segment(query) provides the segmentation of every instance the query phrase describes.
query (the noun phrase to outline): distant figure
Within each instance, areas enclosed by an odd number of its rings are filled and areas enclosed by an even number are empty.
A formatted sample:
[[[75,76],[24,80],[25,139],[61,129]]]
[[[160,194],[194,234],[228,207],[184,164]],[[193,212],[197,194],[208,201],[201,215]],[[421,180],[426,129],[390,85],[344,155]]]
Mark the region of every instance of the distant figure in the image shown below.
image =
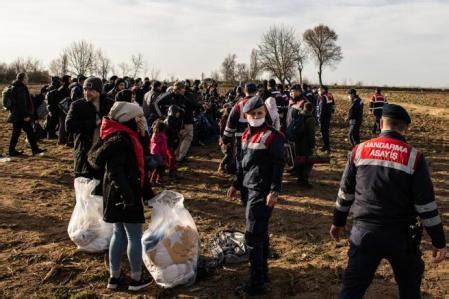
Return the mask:
[[[327,86],[320,86],[318,93],[319,94],[318,101],[318,118],[320,126],[321,134],[322,136],[323,146],[320,150],[329,152],[331,150],[330,143],[330,124],[331,120],[335,107],[335,102],[334,98],[332,94],[328,92]]]
[[[350,144],[354,147],[355,145],[360,143],[360,130],[363,119],[363,102],[361,98],[357,94],[356,89],[351,89],[347,91],[348,98],[351,102],[351,104],[346,120],[349,124],[349,130],[348,137]]]
[[[372,133],[375,134],[380,133],[381,129],[380,128],[380,120],[382,116],[382,109],[385,104],[387,104],[387,101],[385,97],[381,93],[381,89],[377,87],[375,93],[372,97],[370,104],[370,111],[372,111],[375,121],[373,126]]]
[[[35,135],[32,126],[34,114],[34,107],[27,85],[26,87],[27,78],[25,73],[18,73],[16,79],[12,84],[11,90],[9,95],[11,100],[11,105],[9,111],[8,122],[12,123],[12,133],[9,148],[9,156],[19,156],[23,154],[23,151],[17,151],[16,148],[22,129],[26,134],[33,156],[44,152],[45,150],[38,147]]]

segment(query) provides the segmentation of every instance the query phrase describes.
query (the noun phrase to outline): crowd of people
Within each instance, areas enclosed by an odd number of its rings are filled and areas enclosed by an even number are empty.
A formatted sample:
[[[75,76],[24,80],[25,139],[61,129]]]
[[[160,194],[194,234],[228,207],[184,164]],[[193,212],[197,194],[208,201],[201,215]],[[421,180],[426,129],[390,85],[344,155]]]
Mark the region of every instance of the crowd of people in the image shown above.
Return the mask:
[[[246,212],[245,237],[251,269],[249,282],[236,290],[240,294],[258,295],[264,293],[270,281],[268,273],[269,239],[269,220],[279,197],[285,165],[289,165],[288,171],[297,177],[297,187],[303,189],[313,188],[309,178],[316,149],[316,130],[321,133],[321,152],[325,155],[331,151],[331,122],[336,106],[335,99],[326,86],[313,87],[306,84],[281,85],[272,79],[258,83],[250,82],[240,84],[222,96],[218,91],[218,83],[185,80],[171,83],[113,76],[107,81],[94,77],[76,76],[52,77],[49,85],[42,88],[38,95],[30,95],[26,83],[26,74],[21,73],[3,93],[3,102],[10,112],[8,120],[13,127],[9,151],[9,156],[20,156],[24,153],[15,149],[21,130],[25,131],[33,155],[42,154],[45,150],[38,147],[38,140],[44,138],[57,140],[57,144],[74,148],[74,176],[98,179],[100,183],[95,192],[104,197],[104,220],[114,224],[109,253],[110,276],[108,288],[115,289],[121,283],[120,257],[128,239],[127,252],[131,267],[130,290],[139,290],[150,284],[142,275],[142,251],[140,240],[144,218],[144,202],[154,196],[152,187],[164,183],[164,178],[177,179],[177,164],[186,162],[191,145],[218,144],[224,154],[218,170],[235,175],[235,179],[227,194],[234,198],[238,191]],[[347,91],[350,107],[345,120],[348,125],[348,141],[353,148],[344,171],[335,210],[331,236],[336,239],[342,235],[349,210],[352,205],[354,223],[348,264],[341,298],[361,298],[372,279],[380,260],[385,257],[392,263],[402,298],[418,298],[422,274],[422,264],[415,232],[411,238],[410,226],[419,229],[415,220],[418,216],[432,239],[437,262],[445,258],[445,238],[425,160],[420,152],[407,144],[404,138],[411,120],[407,112],[398,105],[388,104],[380,89],[376,90],[369,107],[373,115],[373,134],[381,133],[380,137],[361,143],[360,130],[363,120],[363,101],[353,88]],[[389,250],[373,250],[381,247]]]

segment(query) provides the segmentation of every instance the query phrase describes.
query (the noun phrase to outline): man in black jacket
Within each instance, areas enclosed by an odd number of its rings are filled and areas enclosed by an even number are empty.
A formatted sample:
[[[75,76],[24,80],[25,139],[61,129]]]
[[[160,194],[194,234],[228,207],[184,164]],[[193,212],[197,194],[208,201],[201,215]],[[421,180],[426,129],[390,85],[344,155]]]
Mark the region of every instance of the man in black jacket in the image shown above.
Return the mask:
[[[76,101],[72,103],[66,118],[66,130],[74,135],[74,165],[75,177],[98,178],[98,174],[91,168],[87,161],[87,155],[92,146],[99,139],[99,130],[102,117],[108,114],[113,104],[113,100],[102,94],[102,82],[100,78],[94,77],[88,77],[84,83],[84,98]]]
[[[348,138],[353,148],[355,145],[360,143],[360,130],[363,118],[363,102],[361,98],[357,94],[356,89],[351,89],[347,91],[348,99],[352,102],[346,120],[349,124],[349,129]]]
[[[317,103],[318,113],[318,118],[320,126],[321,135],[322,135],[323,146],[320,150],[330,152],[331,148],[330,147],[330,126],[332,115],[334,111],[335,107],[335,102],[332,94],[328,92],[327,86],[320,86],[319,90],[318,105]]]
[[[380,125],[382,130],[380,136],[357,145],[350,154],[340,184],[330,234],[336,240],[345,233],[346,220],[350,211],[352,212],[353,225],[351,230],[348,265],[343,280],[343,287],[339,298],[362,299],[374,276],[376,270],[382,259],[387,259],[391,265],[398,285],[400,298],[421,298],[420,286],[424,267],[419,246],[421,241],[422,225],[432,239],[434,262],[444,261],[447,253],[445,235],[435,198],[432,182],[426,161],[421,152],[407,143],[404,136],[408,129],[411,120],[406,110],[399,105],[385,105]],[[418,216],[421,222],[416,222]]]
[[[33,155],[39,154],[45,151],[44,149],[40,149],[37,144],[36,137],[33,131],[32,125],[34,113],[34,106],[27,86],[26,85],[26,73],[19,73],[16,78],[16,80],[12,83],[13,87],[11,97],[11,105],[8,120],[13,125],[9,148],[9,156],[18,156],[24,153],[15,149],[22,129],[26,133],[28,141],[32,150]]]
[[[246,116],[249,126],[242,135],[242,158],[235,181],[228,191],[228,198],[236,197],[236,191],[243,187],[247,189],[247,197],[243,199],[243,203],[246,207],[246,220],[245,239],[249,254],[250,268],[250,278],[249,283],[236,289],[237,295],[260,295],[266,292],[265,285],[269,282],[268,271],[269,239],[268,225],[271,215],[278,198],[281,188],[284,165],[284,139],[282,134],[266,124],[265,118],[267,114],[267,109],[260,97],[256,96],[248,101],[242,109]]]

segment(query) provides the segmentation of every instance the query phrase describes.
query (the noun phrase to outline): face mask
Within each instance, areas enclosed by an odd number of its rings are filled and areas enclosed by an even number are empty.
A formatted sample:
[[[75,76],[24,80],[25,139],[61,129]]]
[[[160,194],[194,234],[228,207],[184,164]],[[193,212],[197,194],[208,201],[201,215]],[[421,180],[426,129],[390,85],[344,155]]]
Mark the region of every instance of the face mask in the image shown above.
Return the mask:
[[[264,124],[265,122],[265,118],[260,118],[256,119],[248,119],[248,122],[251,127],[258,127]]]

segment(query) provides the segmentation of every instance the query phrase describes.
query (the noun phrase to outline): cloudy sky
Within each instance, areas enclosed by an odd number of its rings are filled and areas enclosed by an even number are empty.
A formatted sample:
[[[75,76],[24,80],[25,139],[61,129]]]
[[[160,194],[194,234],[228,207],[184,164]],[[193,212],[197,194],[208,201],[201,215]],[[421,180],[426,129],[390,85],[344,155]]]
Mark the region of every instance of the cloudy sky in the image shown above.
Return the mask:
[[[299,38],[306,29],[322,23],[328,25],[339,34],[338,44],[342,47],[344,58],[334,69],[325,69],[323,78],[326,83],[354,83],[360,81],[366,84],[416,86],[449,87],[449,0],[443,0],[314,0],[219,0],[98,0],[94,1],[42,0],[1,0],[2,14],[0,22],[0,62],[10,62],[18,56],[37,57],[46,65],[73,41],[84,39],[99,47],[117,64],[130,59],[131,54],[142,53],[150,66],[154,66],[162,71],[162,76],[189,77],[200,77],[201,71],[208,75],[213,71],[218,70],[223,59],[229,53],[236,53],[240,62],[248,62],[251,49],[256,47],[262,35],[271,25],[282,24],[293,26]],[[305,77],[312,81],[317,81],[315,64],[311,61],[306,67]]]

